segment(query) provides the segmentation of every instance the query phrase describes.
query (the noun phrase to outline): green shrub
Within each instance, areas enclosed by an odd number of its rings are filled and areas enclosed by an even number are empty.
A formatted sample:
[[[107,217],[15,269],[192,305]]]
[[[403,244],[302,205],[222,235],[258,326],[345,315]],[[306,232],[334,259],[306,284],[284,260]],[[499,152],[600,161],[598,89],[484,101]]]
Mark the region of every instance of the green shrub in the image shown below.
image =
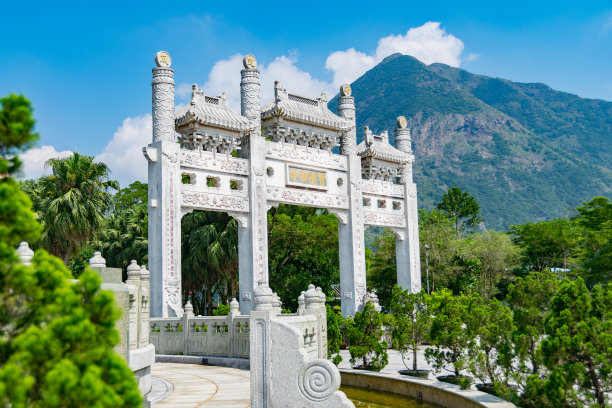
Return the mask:
[[[367,302],[362,312],[357,312],[350,326],[348,335],[350,343],[349,351],[351,356],[350,362],[355,365],[359,361],[357,367],[369,370],[378,371],[382,370],[388,363],[387,342],[381,339],[384,334],[382,327],[383,319],[381,314],[377,311],[371,302]]]

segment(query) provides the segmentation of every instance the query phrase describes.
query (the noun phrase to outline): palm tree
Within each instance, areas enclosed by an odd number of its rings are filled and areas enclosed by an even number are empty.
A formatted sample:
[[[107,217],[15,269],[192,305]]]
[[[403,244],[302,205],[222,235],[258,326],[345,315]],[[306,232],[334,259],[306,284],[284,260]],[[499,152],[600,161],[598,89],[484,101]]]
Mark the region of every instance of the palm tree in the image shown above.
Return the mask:
[[[182,278],[183,286],[187,292],[198,292],[205,290],[205,297],[207,314],[212,314],[212,297],[215,292],[227,294],[227,285],[231,285],[231,296],[236,297],[236,275],[238,270],[237,227],[236,221],[224,213],[205,211],[195,211],[184,216],[182,220]]]
[[[109,189],[120,189],[117,181],[109,180],[109,170],[106,164],[94,162],[94,158],[75,153],[71,156],[63,159],[56,158],[48,160],[46,164],[52,168],[52,175],[43,177],[39,180],[40,187],[39,191],[40,197],[36,202],[39,216],[44,228],[40,244],[51,253],[61,258],[66,265],[70,257],[78,253],[82,246],[93,237],[96,232],[100,230],[104,222],[104,216],[113,201]]]
[[[137,260],[139,264],[146,264],[148,260],[148,213],[147,202],[140,204],[136,204],[131,207],[113,212],[107,219],[104,229],[100,232],[98,241],[109,266],[125,268],[128,264],[130,260]]]

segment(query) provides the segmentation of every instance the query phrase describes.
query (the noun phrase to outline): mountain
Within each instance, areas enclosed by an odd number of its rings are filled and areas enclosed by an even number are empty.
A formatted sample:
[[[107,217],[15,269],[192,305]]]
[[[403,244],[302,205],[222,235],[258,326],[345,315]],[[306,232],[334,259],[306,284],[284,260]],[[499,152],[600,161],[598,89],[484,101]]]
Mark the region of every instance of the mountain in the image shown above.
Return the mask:
[[[510,225],[570,215],[577,205],[596,196],[610,196],[612,192],[612,102],[588,99],[555,90],[541,83],[521,83],[478,75],[442,64],[426,65],[409,56],[397,54],[388,57],[354,82],[351,87],[356,100],[358,139],[362,138],[365,124],[376,133],[387,129],[392,137],[397,116],[405,115],[411,128],[415,158],[414,177],[419,186],[419,207],[431,209],[449,187],[457,186],[475,196],[480,205],[485,228],[505,229]],[[330,109],[335,110],[338,102],[336,97],[330,103]]]

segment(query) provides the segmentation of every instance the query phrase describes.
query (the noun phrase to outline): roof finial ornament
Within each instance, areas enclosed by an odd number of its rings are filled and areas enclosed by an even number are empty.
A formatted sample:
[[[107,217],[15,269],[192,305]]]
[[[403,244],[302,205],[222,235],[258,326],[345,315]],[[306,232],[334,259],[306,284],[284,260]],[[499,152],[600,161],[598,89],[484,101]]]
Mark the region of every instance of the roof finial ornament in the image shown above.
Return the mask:
[[[158,67],[162,67],[166,68],[171,66],[171,58],[168,52],[164,51],[160,51],[155,54],[155,63]]]
[[[253,54],[247,54],[243,59],[243,65],[245,69],[256,69],[257,67],[257,61]]]
[[[346,83],[341,85],[340,90],[341,96],[351,96],[352,92],[352,90],[349,84]]]
[[[397,119],[397,124],[398,128],[406,128],[407,124],[407,121],[405,117],[403,116],[399,116]]]

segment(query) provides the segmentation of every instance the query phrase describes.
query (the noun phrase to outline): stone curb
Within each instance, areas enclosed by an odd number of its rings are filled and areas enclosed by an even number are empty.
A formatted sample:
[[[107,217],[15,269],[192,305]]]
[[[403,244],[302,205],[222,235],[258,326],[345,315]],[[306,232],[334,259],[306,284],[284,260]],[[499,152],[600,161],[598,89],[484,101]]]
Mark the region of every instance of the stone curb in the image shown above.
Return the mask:
[[[250,370],[250,359],[207,356],[193,356],[171,355],[163,355],[157,354],[155,357],[155,362],[168,363],[193,364],[225,367],[246,370]]]
[[[399,374],[384,374],[359,370],[345,369],[340,369],[342,385],[352,386],[386,392],[393,392],[398,394],[420,399],[443,406],[458,408],[482,407],[487,408],[517,408],[514,404],[489,394],[471,389],[463,390],[458,386],[452,384],[426,379],[422,379],[415,377],[403,376]]]

